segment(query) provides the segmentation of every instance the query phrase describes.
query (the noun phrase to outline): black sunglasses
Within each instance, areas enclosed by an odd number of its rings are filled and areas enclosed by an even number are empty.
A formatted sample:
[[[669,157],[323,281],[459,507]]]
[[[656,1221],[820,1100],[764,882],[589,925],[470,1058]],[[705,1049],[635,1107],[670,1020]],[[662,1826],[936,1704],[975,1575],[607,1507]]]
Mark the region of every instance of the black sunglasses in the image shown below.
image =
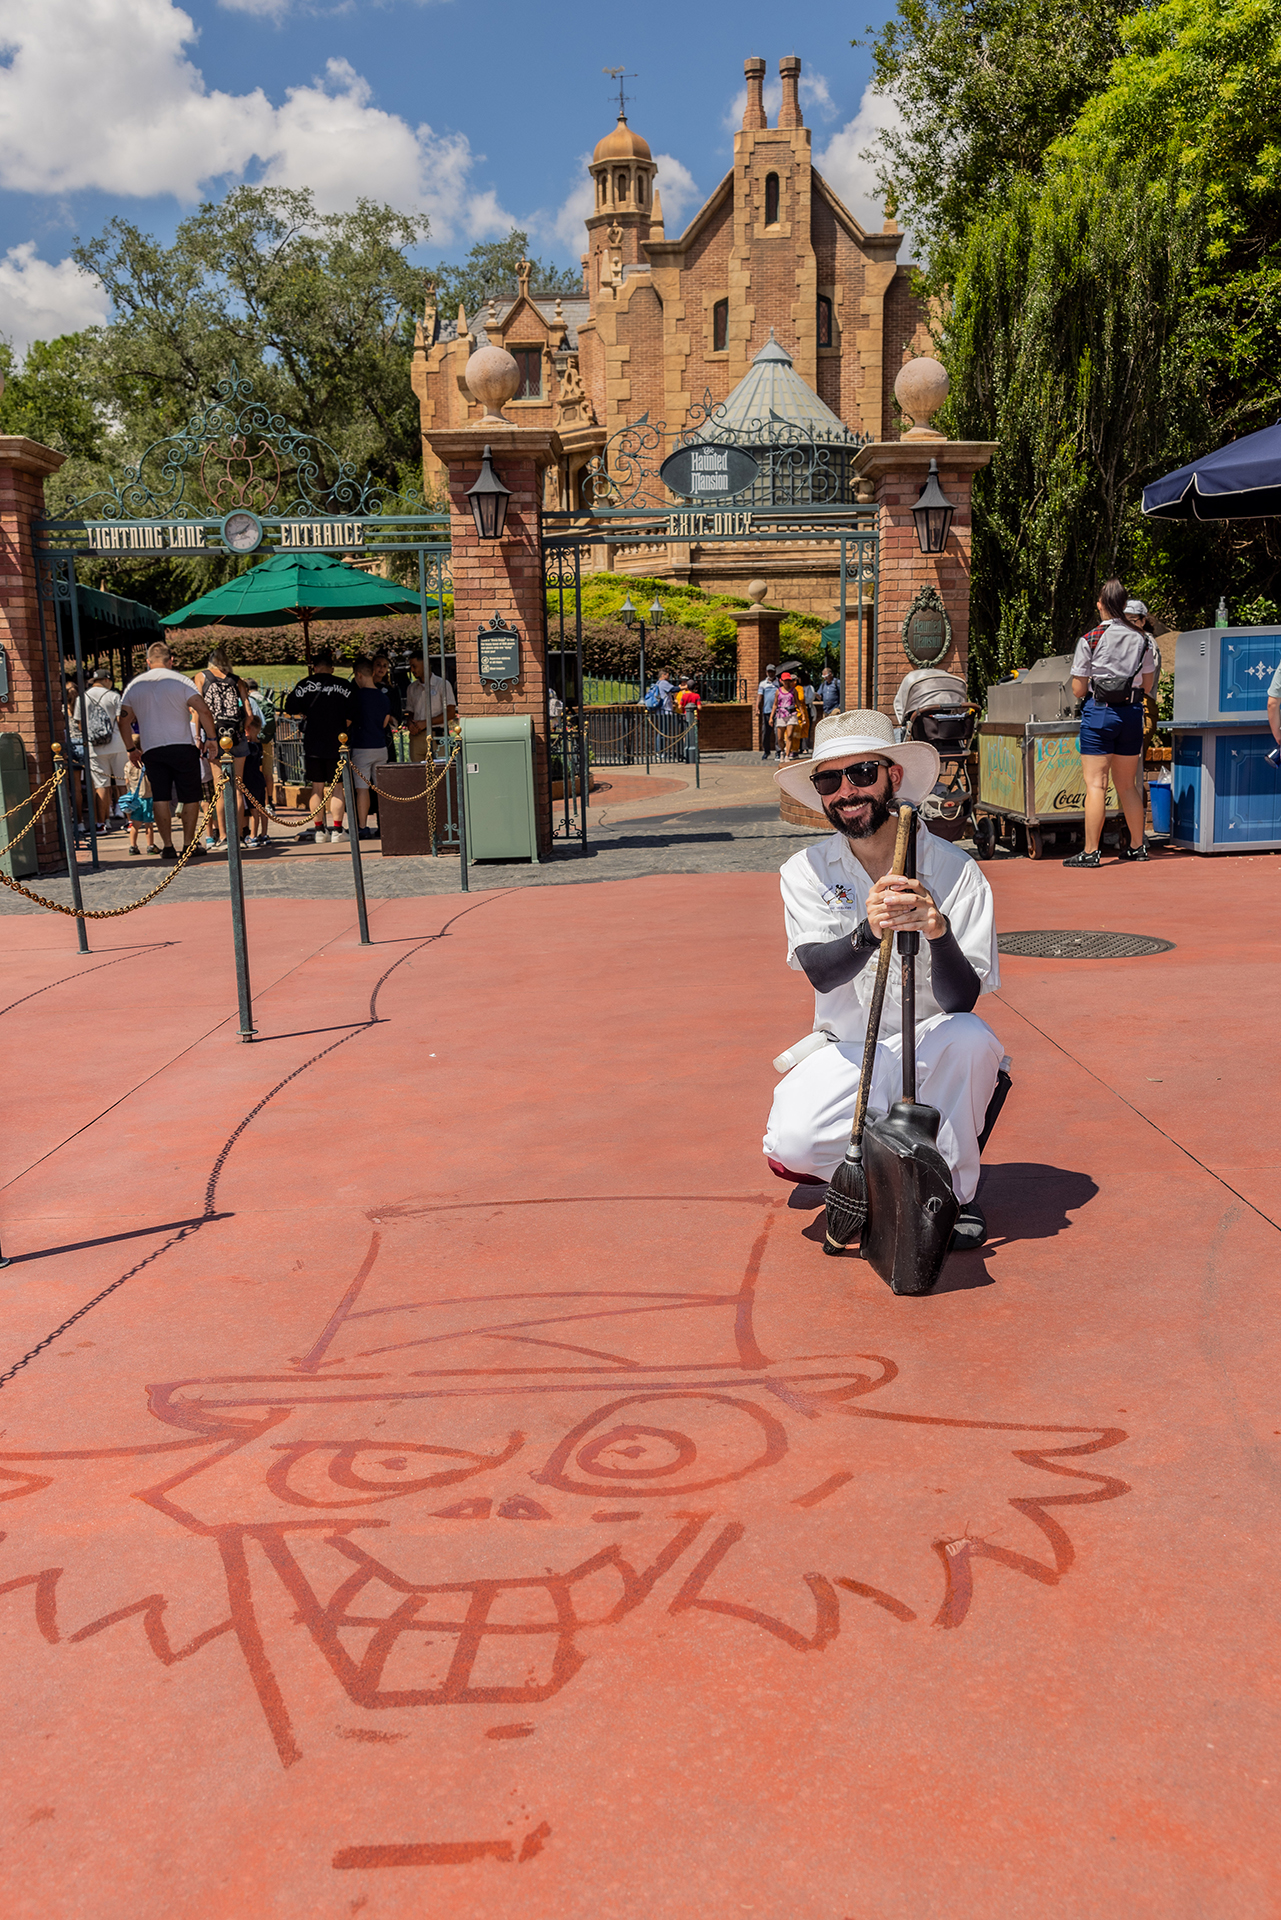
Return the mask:
[[[846,780],[853,788],[866,789],[877,785],[880,777],[887,769],[890,763],[878,760],[867,760],[853,763],[842,768],[820,770],[811,775],[811,783],[820,795],[829,796],[837,793]]]

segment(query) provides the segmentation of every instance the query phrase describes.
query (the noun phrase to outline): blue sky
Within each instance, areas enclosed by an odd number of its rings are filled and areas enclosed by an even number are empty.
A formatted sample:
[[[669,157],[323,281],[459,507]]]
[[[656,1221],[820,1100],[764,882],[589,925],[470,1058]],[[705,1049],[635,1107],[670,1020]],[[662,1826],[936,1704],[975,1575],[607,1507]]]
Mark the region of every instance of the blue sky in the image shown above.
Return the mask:
[[[76,271],[68,249],[118,212],[166,240],[186,211],[242,179],[312,187],[325,208],[349,206],[361,193],[430,215],[433,231],[421,258],[459,258],[474,241],[526,226],[534,250],[575,265],[581,248],[586,157],[613,122],[616,100],[601,68],[626,66],[630,121],[658,156],[668,236],[678,231],[728,168],[741,104],[743,57],[762,55],[775,90],[778,57],[795,51],[803,60],[802,98],[820,166],[859,215],[880,225],[862,152],[892,110],[868,94],[869,54],[849,43],[891,12],[890,0],[790,10],[755,0],[724,8],[665,0],[625,10],[432,0],[187,0],[0,0],[0,332],[17,346],[106,317],[101,289]]]

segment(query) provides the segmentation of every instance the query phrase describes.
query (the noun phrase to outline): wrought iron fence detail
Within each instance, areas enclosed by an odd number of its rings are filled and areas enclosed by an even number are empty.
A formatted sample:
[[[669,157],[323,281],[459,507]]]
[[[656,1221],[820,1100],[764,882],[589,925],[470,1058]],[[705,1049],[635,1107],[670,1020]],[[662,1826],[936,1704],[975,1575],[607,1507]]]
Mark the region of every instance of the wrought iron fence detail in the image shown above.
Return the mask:
[[[390,489],[344,459],[329,443],[299,428],[255,393],[252,381],[241,376],[233,363],[229,376],[215,386],[213,400],[190,416],[181,431],[153,442],[121,477],[68,504],[50,521],[187,520],[225,516],[238,509],[283,517],[378,516],[394,505],[427,507],[421,497]],[[208,505],[193,497],[196,491],[196,482]]]
[[[659,471],[665,455],[693,445],[734,446],[753,456],[761,470],[751,487],[732,496],[699,495],[700,510],[732,498],[735,508],[849,505],[855,500],[855,456],[873,437],[845,429],[819,439],[809,430],[774,413],[730,426],[723,403],[716,403],[707,389],[702,400],[691,408],[679,433],[649,419],[648,412],[617,430],[586,469],[583,481],[585,504],[592,512],[655,509],[690,500],[662,483]]]

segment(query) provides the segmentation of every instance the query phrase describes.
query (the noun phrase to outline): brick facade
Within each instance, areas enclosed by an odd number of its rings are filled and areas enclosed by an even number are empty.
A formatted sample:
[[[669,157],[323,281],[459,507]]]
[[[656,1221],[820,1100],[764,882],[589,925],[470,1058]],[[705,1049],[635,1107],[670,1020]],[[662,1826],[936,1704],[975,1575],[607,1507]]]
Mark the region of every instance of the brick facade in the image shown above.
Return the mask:
[[[42,653],[35,558],[30,523],[45,514],[44,481],[60,468],[66,456],[19,436],[0,436],[0,540],[4,544],[0,571],[0,642],[7,655],[10,691],[8,703],[0,707],[0,730],[20,734],[25,745],[28,775],[33,790],[50,776],[53,767],[44,657]],[[47,811],[34,830],[41,871],[64,866],[53,808]],[[51,609],[46,610],[46,640],[50,673],[56,682],[61,664]]]
[[[562,451],[555,435],[525,428],[489,427],[442,430],[432,433],[431,448],[447,477],[451,528],[458,708],[462,717],[527,712],[533,720],[535,805],[540,856],[551,850],[545,597],[539,534],[539,510],[546,469]],[[497,614],[520,631],[522,675],[515,689],[494,692],[480,681],[477,631]],[[478,538],[466,493],[479,474],[484,446],[490,445],[493,469],[511,493],[504,535],[498,542]]]
[[[879,514],[880,576],[877,616],[877,682],[873,704],[889,713],[897,686],[913,665],[903,646],[903,629],[915,596],[924,585],[934,586],[942,599],[951,625],[952,649],[937,665],[964,678],[967,670],[970,593],[971,495],[974,473],[990,460],[994,447],[991,443],[957,442],[921,438],[865,447],[857,462],[858,470],[873,481]],[[937,459],[940,486],[956,507],[946,547],[940,555],[921,554],[911,510],[925,482],[931,457]],[[854,705],[852,688],[847,704]]]
[[[667,238],[650,146],[621,118],[592,155],[593,209],[586,221],[583,294],[557,302],[530,298],[527,274],[514,301],[491,302],[479,315],[441,316],[432,293],[416,338],[411,372],[423,422],[425,482],[430,490],[443,486],[443,467],[433,448],[435,433],[478,421],[480,413],[465,384],[466,360],[479,344],[494,343],[520,355],[542,352],[542,392],[508,405],[512,423],[558,435],[562,452],[545,472],[544,503],[551,507],[579,508],[584,471],[614,433],[645,415],[677,434],[707,394],[719,405],[740,381],[773,330],[803,378],[850,430],[886,440],[895,430],[892,385],[910,343],[921,341],[924,312],[912,291],[910,269],[897,263],[903,239],[893,218],[868,233],[813,166],[811,137],[799,107],[800,62],[790,55],[778,65],[784,95],[776,126],[769,126],[763,104],[764,61],[747,60],[748,104],[734,142],[734,165],[680,237]],[[618,557],[620,568],[686,581],[707,589],[739,593],[764,564],[760,549],[670,545]],[[837,610],[838,584],[834,552],[810,549],[779,556],[769,567],[775,599],[830,620]],[[819,298],[831,303],[831,346],[819,346]],[[725,341],[716,342],[716,309],[726,302]]]

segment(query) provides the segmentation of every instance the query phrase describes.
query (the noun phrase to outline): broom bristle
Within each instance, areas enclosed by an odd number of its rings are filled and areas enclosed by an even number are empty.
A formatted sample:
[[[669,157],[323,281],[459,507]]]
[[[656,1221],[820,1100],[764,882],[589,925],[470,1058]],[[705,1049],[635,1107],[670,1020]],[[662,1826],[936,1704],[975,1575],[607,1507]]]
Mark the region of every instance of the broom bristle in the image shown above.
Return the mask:
[[[860,1239],[868,1219],[868,1206],[866,1180],[861,1162],[847,1157],[836,1169],[829,1184],[826,1199],[826,1230],[824,1246],[825,1253],[835,1255]]]

